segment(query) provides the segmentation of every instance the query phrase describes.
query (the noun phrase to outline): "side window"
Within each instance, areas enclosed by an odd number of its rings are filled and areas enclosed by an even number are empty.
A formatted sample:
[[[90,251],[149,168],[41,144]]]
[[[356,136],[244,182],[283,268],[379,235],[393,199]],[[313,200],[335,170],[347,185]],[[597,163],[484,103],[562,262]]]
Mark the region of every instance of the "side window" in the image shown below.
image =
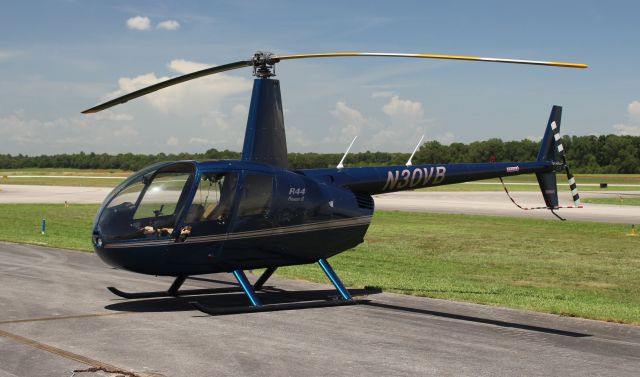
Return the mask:
[[[168,172],[158,174],[149,185],[133,217],[134,220],[148,218],[172,215],[175,213],[177,204],[187,181],[191,173],[184,173]]]
[[[229,217],[232,207],[238,180],[238,173],[203,173],[201,178],[191,206],[187,215],[185,222],[190,223],[213,220],[224,221]]]
[[[261,215],[262,216],[267,214],[270,212],[273,190],[273,177],[265,175],[253,174],[247,174],[244,183],[239,205],[238,214],[240,217]]]

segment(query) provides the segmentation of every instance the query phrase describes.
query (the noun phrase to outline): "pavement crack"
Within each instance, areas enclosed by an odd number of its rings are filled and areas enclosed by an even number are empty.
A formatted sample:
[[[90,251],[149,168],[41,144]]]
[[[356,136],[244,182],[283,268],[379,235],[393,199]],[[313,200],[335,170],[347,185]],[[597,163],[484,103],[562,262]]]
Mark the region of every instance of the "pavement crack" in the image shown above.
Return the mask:
[[[114,370],[121,371],[121,369],[94,359],[43,343],[2,330],[0,330],[0,336],[38,349],[46,351],[65,358],[71,360],[87,365],[93,368]],[[122,374],[127,377],[144,377],[144,376],[136,374]],[[132,373],[131,371],[126,373]]]
[[[56,316],[27,319],[10,320],[0,321],[0,325],[7,324],[23,323],[28,322],[49,321],[56,320],[77,319],[97,317],[117,316],[130,314],[132,313],[126,312],[109,312],[107,313],[84,314],[78,315]]]

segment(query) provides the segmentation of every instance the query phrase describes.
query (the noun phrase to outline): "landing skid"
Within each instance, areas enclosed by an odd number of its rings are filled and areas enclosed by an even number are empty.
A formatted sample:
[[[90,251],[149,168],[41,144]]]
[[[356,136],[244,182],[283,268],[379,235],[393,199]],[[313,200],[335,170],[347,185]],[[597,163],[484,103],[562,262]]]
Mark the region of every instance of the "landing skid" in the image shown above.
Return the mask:
[[[240,292],[243,290],[238,287],[230,287],[206,289],[200,289],[184,290],[173,293],[169,291],[161,291],[139,292],[134,293],[122,291],[114,287],[106,287],[109,291],[118,296],[127,299],[159,298],[164,297],[173,297],[197,295],[226,293]]]
[[[106,287],[109,291],[118,296],[127,299],[159,298],[164,297],[173,297],[197,295],[216,294],[242,292],[242,288],[238,286],[230,287],[202,289],[179,290],[187,278],[186,276],[180,276],[175,279],[170,288],[166,291],[162,291],[140,292],[134,293],[122,291],[114,287]],[[254,289],[261,290],[266,282],[276,269],[277,268],[268,268],[260,277],[254,286]]]
[[[267,268],[258,279],[255,284],[251,285],[243,270],[236,270],[232,272],[240,286],[204,289],[179,290],[187,278],[186,276],[178,276],[169,289],[165,291],[139,292],[135,293],[125,292],[113,287],[108,287],[109,291],[118,296],[127,299],[158,298],[228,293],[239,292],[244,292],[250,302],[250,306],[216,307],[209,307],[196,301],[189,302],[194,308],[208,315],[220,315],[263,312],[341,306],[361,304],[368,300],[354,300],[349,292],[326,260],[321,258],[318,263],[339,293],[339,297],[327,300],[296,302],[290,302],[275,304],[263,304],[254,291],[263,289],[265,283],[272,275],[278,267]]]
[[[256,306],[213,307],[210,307],[203,305],[196,301],[189,302],[194,308],[206,314],[214,316],[220,315],[237,314],[263,312],[291,310],[315,308],[352,305],[360,304],[368,302],[368,300],[343,300],[339,299],[337,300],[316,301],[304,302],[295,302],[289,303],[271,304]]]
[[[354,300],[347,289],[344,286],[329,264],[325,259],[320,259],[318,263],[340,294],[341,298],[332,300],[301,302],[295,302],[263,305],[255,293],[254,288],[262,286],[275,270],[271,271],[267,270],[261,277],[255,285],[251,286],[246,276],[242,270],[235,270],[233,273],[250,302],[251,306],[217,307],[209,307],[195,301],[189,302],[194,308],[206,314],[213,315],[219,315],[249,313],[288,310],[340,306],[360,304],[366,302],[366,300]]]

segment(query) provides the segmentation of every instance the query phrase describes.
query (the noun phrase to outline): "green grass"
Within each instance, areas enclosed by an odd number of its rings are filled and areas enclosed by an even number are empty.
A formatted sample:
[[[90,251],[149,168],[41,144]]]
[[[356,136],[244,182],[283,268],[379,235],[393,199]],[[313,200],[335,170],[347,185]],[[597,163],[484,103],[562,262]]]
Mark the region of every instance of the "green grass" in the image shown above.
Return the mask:
[[[559,314],[635,324],[640,324],[640,237],[628,237],[629,228],[625,225],[584,222],[567,222],[499,217],[392,212],[377,212],[363,244],[331,259],[332,265],[348,287],[377,286],[385,291],[526,309]],[[0,204],[0,239],[81,250],[90,250],[91,223],[98,205],[77,205],[66,208],[62,205]],[[323,282],[328,282],[317,264],[282,268],[277,271],[281,276]],[[40,222],[43,217],[47,219],[47,234],[40,235]]]
[[[572,316],[640,324],[640,239],[626,236],[629,230],[626,225],[579,222],[566,222],[498,217],[391,212],[377,212],[364,244],[331,259],[333,266],[349,287],[377,286],[386,291],[526,309]],[[326,282],[326,278],[317,266],[307,265],[279,269],[280,276]]]
[[[640,206],[640,198],[631,198],[622,196],[618,198],[586,198],[581,200],[585,203],[604,204],[621,205],[627,205]]]
[[[0,204],[0,240],[87,251],[92,251],[91,238],[91,228],[93,219],[99,207],[95,204],[85,205],[72,205],[67,208],[61,204]],[[41,235],[41,223],[43,218],[46,219],[46,230],[45,235]]]

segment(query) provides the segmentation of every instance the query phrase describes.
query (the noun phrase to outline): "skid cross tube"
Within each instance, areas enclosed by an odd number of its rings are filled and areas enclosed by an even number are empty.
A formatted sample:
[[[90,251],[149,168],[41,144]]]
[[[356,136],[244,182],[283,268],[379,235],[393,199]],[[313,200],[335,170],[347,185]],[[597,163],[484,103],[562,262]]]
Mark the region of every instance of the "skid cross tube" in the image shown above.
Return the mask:
[[[264,272],[252,287],[242,270],[236,270],[232,272],[240,285],[251,302],[252,306],[245,306],[223,307],[215,308],[206,306],[195,301],[189,303],[196,309],[204,313],[211,315],[219,315],[249,313],[315,308],[350,305],[362,304],[367,300],[354,300],[326,259],[320,259],[318,262],[321,267],[332,283],[341,295],[341,299],[300,302],[291,302],[275,304],[261,304],[255,293],[254,288],[259,290],[277,268],[275,267],[267,268]]]
[[[256,290],[261,290],[266,282],[272,275],[277,269],[277,267],[268,267],[263,273],[255,283],[254,282],[253,289]]]
[[[179,288],[182,286],[185,281],[187,277],[185,276],[178,276],[174,281],[167,292],[172,295],[177,295],[178,293]]]
[[[326,259],[318,259],[318,263],[332,283],[339,292],[344,300],[352,300],[352,297],[339,278]]]

